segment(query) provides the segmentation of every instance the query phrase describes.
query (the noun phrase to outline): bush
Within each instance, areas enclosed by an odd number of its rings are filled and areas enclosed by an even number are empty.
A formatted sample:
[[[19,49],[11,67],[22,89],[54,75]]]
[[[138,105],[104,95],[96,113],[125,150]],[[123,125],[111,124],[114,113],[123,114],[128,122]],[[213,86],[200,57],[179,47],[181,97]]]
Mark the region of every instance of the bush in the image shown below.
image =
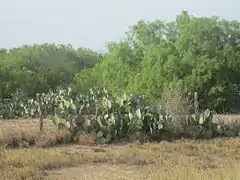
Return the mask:
[[[47,117],[47,113],[54,111],[52,114],[52,121],[66,133],[53,141],[57,143],[76,142],[82,142],[86,141],[90,144],[98,143],[103,144],[123,139],[132,140],[142,139],[143,135],[156,139],[172,139],[181,137],[194,138],[210,138],[220,136],[237,136],[239,132],[239,124],[235,123],[229,125],[213,122],[213,112],[207,108],[198,118],[191,114],[190,115],[191,105],[184,97],[179,89],[166,87],[163,91],[163,95],[160,101],[162,104],[150,105],[143,96],[128,95],[124,93],[114,93],[114,95],[103,88],[96,88],[90,89],[89,95],[78,94],[76,95],[72,94],[71,88],[60,90],[56,93],[50,92],[47,94],[39,94],[36,99],[30,101],[31,104],[22,104],[24,110],[21,114],[32,112],[31,114],[35,114]],[[94,135],[92,139],[88,134]],[[34,106],[29,106],[34,103]]]
[[[170,113],[173,118],[173,125],[176,131],[181,134],[189,130],[186,129],[188,126],[186,119],[186,116],[190,114],[193,109],[193,103],[190,102],[184,95],[184,94],[179,86],[178,87],[176,82],[176,84],[170,83],[172,84],[166,84],[164,85],[161,93],[162,95],[160,100],[160,104],[162,104],[164,109],[168,112]]]

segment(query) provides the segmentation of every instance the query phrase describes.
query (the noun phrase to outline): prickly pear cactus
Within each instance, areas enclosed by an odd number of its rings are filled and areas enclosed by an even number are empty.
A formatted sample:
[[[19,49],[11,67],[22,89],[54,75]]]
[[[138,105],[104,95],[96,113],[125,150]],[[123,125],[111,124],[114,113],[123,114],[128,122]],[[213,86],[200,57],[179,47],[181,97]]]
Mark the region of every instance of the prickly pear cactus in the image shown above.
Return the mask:
[[[36,97],[31,99],[24,99],[24,96],[19,96],[17,95],[12,99],[0,101],[0,118],[14,118],[18,116],[38,117],[45,118],[50,115],[53,122],[56,126],[63,125],[74,135],[76,132],[83,131],[97,135],[98,143],[107,143],[124,138],[130,139],[139,138],[140,134],[143,133],[153,137],[161,137],[167,135],[172,136],[178,132],[176,122],[172,116],[159,105],[155,106],[149,105],[143,96],[128,95],[123,92],[113,94],[102,87],[95,87],[90,89],[88,94],[77,93],[73,94],[71,88],[60,89],[55,92],[51,91],[51,90],[47,93],[36,94]],[[237,122],[230,124],[222,124],[218,122],[213,122],[213,114],[211,110],[207,109],[198,117],[191,115],[186,116],[186,120],[183,124],[185,125],[184,131],[190,131],[195,133],[193,136],[190,132],[188,137],[205,137],[228,136],[235,136],[240,134],[240,126]]]
[[[212,111],[211,111],[208,109],[207,109],[200,115],[199,124],[202,125],[207,125],[212,123],[213,115]]]

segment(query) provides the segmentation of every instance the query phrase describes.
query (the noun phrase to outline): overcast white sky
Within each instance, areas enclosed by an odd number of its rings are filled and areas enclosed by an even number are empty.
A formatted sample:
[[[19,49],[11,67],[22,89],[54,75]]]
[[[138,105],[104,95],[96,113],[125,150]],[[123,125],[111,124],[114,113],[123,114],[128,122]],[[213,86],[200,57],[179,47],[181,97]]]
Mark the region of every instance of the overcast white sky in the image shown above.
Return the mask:
[[[24,44],[39,43],[56,43],[71,44],[75,47],[86,47],[95,50],[102,50],[106,41],[115,41],[120,39],[128,29],[128,27],[134,24],[140,19],[151,20],[159,19],[166,20],[174,20],[176,16],[183,10],[187,10],[191,15],[200,16],[210,16],[214,15],[222,18],[240,20],[240,1],[238,0],[177,0],[102,0],[0,0],[0,48],[10,48]]]

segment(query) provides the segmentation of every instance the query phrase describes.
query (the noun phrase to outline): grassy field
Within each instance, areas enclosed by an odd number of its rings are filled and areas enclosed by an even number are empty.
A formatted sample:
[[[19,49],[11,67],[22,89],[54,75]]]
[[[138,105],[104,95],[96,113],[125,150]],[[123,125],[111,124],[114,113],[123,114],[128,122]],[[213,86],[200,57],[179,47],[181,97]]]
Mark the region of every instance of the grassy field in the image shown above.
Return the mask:
[[[140,144],[136,142],[128,144],[114,144],[107,146],[94,146],[90,136],[84,135],[80,136],[78,144],[56,146],[57,144],[67,142],[68,138],[66,132],[56,130],[50,122],[46,122],[45,127],[47,133],[41,134],[38,131],[38,120],[14,120],[10,121],[0,121],[0,140],[1,144],[0,159],[0,179],[25,180],[36,180],[40,179],[59,180],[68,180],[77,179],[81,180],[98,179],[119,179],[134,180],[132,179],[171,180],[240,180],[240,139],[218,139],[209,141],[180,141],[172,143],[168,142]],[[5,149],[6,146],[20,147],[15,149]]]

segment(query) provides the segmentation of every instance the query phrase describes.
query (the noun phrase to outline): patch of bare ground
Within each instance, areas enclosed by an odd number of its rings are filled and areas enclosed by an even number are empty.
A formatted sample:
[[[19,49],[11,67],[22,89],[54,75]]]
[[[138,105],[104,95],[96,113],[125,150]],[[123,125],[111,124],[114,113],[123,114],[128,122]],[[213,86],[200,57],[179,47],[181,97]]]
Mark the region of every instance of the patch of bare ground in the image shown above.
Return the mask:
[[[218,121],[222,121],[226,123],[230,122],[235,121],[235,120],[240,121],[240,114],[232,114],[228,115],[224,114],[218,114],[214,115],[214,120]]]

